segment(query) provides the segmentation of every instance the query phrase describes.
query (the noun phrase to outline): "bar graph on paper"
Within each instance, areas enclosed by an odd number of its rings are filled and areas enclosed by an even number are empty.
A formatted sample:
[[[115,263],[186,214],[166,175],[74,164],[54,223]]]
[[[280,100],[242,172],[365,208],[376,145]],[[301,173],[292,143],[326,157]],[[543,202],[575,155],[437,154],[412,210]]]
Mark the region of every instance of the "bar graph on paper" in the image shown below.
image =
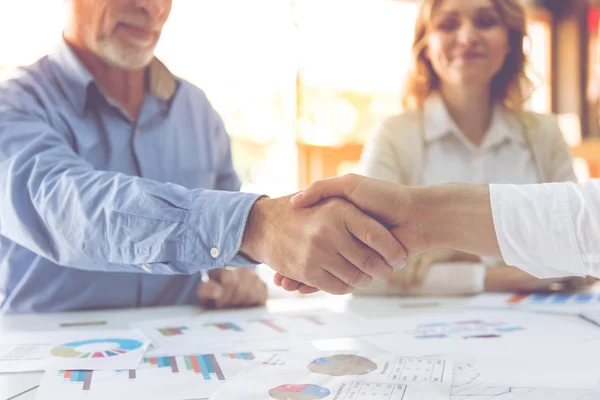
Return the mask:
[[[247,312],[236,312],[220,318],[214,316],[200,315],[191,317],[144,321],[134,323],[134,326],[142,330],[152,341],[156,349],[160,349],[158,354],[183,354],[200,351],[214,345],[214,348],[223,348],[222,343],[236,344],[255,343],[259,341],[296,338],[325,339],[351,335],[358,336],[381,333],[389,331],[389,326],[371,322],[367,323],[361,319],[325,310],[286,314],[276,314],[252,310]]]
[[[481,308],[515,308],[558,313],[577,314],[586,311],[600,310],[600,293],[540,293],[536,294],[486,293],[474,298],[468,305]]]
[[[162,357],[144,358],[140,369],[136,370],[120,370],[112,372],[108,371],[96,372],[96,375],[101,374],[102,376],[110,374],[115,376],[116,381],[129,380],[135,380],[147,370],[152,369],[160,369],[173,374],[177,374],[183,372],[201,377],[206,381],[225,381],[226,377],[217,358],[212,354],[204,355],[192,355],[176,357]],[[77,385],[84,391],[88,391],[92,389],[92,384],[95,371],[62,370],[57,374],[66,382]],[[255,359],[253,353],[235,353],[226,355],[230,359],[235,358],[247,360]]]

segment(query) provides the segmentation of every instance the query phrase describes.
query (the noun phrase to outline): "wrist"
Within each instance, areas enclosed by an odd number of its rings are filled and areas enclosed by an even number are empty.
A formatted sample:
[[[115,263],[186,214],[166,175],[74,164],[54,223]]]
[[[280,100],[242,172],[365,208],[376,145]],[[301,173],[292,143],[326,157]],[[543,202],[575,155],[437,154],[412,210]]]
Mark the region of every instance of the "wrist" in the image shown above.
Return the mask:
[[[447,245],[449,233],[447,227],[448,223],[448,199],[441,187],[434,186],[428,187],[418,187],[410,188],[411,194],[411,211],[408,219],[413,221],[411,225],[419,232],[420,237],[420,241],[419,251],[426,251],[438,248],[452,248]]]
[[[426,187],[414,188],[414,216],[420,220],[420,226],[423,245],[427,249],[443,247],[455,249],[482,255],[499,255],[491,211],[489,188],[485,186],[455,185],[441,185]]]
[[[247,259],[256,263],[266,263],[267,253],[265,246],[268,241],[266,237],[268,233],[268,211],[272,200],[265,196],[258,199],[254,204],[249,213],[244,232],[241,246],[238,254]]]

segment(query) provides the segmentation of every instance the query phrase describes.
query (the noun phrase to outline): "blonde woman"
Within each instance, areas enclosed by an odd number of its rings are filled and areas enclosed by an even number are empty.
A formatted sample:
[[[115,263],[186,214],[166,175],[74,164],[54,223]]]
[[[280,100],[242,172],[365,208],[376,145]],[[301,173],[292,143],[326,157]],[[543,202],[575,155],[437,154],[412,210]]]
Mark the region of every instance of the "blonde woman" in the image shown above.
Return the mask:
[[[518,0],[423,0],[416,24],[413,48],[413,69],[407,83],[404,104],[410,111],[384,120],[375,130],[366,143],[361,161],[361,171],[364,175],[407,185],[428,185],[450,183],[488,184],[497,183],[532,184],[546,182],[575,180],[570,152],[553,117],[521,110],[533,86],[525,74],[526,57],[523,51],[526,24],[524,11]],[[562,280],[539,280],[518,269],[504,265],[501,260],[489,260],[450,250],[436,250],[409,261],[405,269],[397,270],[391,282],[375,282],[360,294],[468,294],[483,291],[540,291],[583,286],[590,282],[579,278]]]

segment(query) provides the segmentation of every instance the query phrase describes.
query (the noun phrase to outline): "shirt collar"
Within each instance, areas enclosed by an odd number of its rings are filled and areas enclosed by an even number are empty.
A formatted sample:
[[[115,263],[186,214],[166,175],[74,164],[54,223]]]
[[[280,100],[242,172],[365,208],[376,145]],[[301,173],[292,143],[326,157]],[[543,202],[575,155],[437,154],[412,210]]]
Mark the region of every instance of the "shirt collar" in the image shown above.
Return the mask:
[[[74,109],[81,115],[83,114],[89,93],[88,91],[90,84],[94,82],[94,78],[67,43],[61,39],[49,57],[59,68],[58,73],[59,83],[64,84],[64,92]],[[149,92],[164,102],[170,101],[174,95],[177,88],[177,81],[175,77],[163,63],[155,57],[148,66],[149,81]]]
[[[472,145],[464,136],[450,115],[446,107],[442,98],[439,94],[432,94],[426,100],[423,107],[424,123],[424,140],[428,145],[449,135],[455,135],[462,141]],[[495,105],[492,117],[492,122],[481,147],[483,149],[490,148],[508,140],[518,144],[523,144],[525,141],[521,126],[518,122],[517,118],[500,105]]]

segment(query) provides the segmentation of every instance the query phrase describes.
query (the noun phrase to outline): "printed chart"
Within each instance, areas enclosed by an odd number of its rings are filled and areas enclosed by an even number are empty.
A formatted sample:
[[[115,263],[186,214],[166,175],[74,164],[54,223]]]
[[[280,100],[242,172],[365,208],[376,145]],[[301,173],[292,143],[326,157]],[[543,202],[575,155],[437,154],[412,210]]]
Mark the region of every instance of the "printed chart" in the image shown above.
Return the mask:
[[[331,393],[329,389],[313,384],[287,384],[285,385],[281,385],[270,390],[269,391],[269,396],[276,400],[316,400],[325,398]]]
[[[447,361],[439,359],[398,356],[386,353],[374,354],[367,356],[361,353],[351,354],[304,352],[283,352],[270,355],[259,355],[258,360],[265,365],[285,365],[289,363],[306,366],[309,371],[315,374],[330,376],[364,376],[372,380],[402,383],[411,382],[429,382],[433,383],[448,382],[452,381],[452,365],[448,366]]]
[[[487,293],[476,297],[468,304],[472,307],[483,308],[518,308],[537,311],[554,313],[577,314],[587,311],[600,311],[600,293],[551,293],[529,294],[513,294],[507,293],[503,294]]]
[[[434,382],[432,383],[442,382],[445,374],[446,363],[444,360],[440,360],[421,358],[417,358],[397,357],[395,360],[390,372],[388,379],[392,381],[411,382]]]
[[[351,384],[349,391],[343,399],[346,400],[403,400],[407,388],[406,385],[383,383],[357,382],[356,381]]]
[[[51,350],[51,354],[57,357],[74,358],[86,359],[87,358],[95,358],[114,357],[122,355],[141,348],[143,346],[143,342],[137,340],[116,338],[105,338],[101,339],[96,339],[73,342],[60,345]],[[87,351],[91,348],[95,348],[95,350]]]
[[[438,322],[422,324],[418,325],[415,330],[406,332],[408,334],[412,336],[416,339],[440,339],[451,338],[474,339],[481,339],[498,338],[513,332],[524,330],[524,327],[501,321],[471,320],[460,320],[451,322]]]
[[[14,333],[3,335],[2,342],[0,346],[0,372],[19,372],[49,370],[110,370],[134,368],[138,366],[150,342],[144,337],[142,333],[134,330],[126,331],[112,331],[90,332],[77,331],[57,332],[32,332]]]
[[[291,356],[283,352],[280,359],[285,361],[284,365],[271,366],[260,363],[262,355],[258,355],[256,363],[225,383],[211,398],[211,400],[229,400],[233,399],[256,400],[317,400],[321,399],[338,400],[448,400],[451,388],[452,372],[452,361],[441,360],[449,369],[440,374],[434,367],[428,367],[435,373],[428,372],[429,376],[434,376],[437,372],[442,379],[438,380],[436,378],[408,380],[404,382],[392,381],[384,377],[394,373],[397,378],[401,375],[388,371],[394,365],[406,368],[420,368],[418,361],[414,363],[412,358],[393,356],[384,353],[355,355],[351,354],[321,354],[317,356],[297,353]]]
[[[166,354],[170,352],[183,350],[187,352],[206,351],[207,346],[214,346],[211,351],[216,351],[215,347],[222,347],[223,343],[234,345],[246,343],[250,344],[267,340],[283,340],[291,338],[308,338],[312,340],[329,338],[365,335],[374,333],[389,332],[390,328],[382,324],[371,322],[367,324],[360,318],[336,313],[329,311],[317,311],[304,313],[286,314],[273,314],[263,311],[251,311],[230,313],[225,316],[207,315],[201,315],[193,317],[164,320],[144,321],[136,324],[152,341],[157,350]]]
[[[478,384],[468,387],[452,388],[451,400],[593,400],[592,392],[584,390],[568,389],[544,389],[526,388],[504,387],[490,387]]]
[[[463,361],[455,364],[453,376],[453,380],[450,399],[453,400],[592,400],[592,393],[586,390],[568,389],[551,389],[512,387],[495,387],[488,385],[482,383],[478,369],[474,363],[467,361]]]
[[[144,358],[142,364],[136,369],[127,369],[112,371],[95,371],[75,370],[47,371],[42,380],[37,399],[55,399],[59,392],[62,399],[71,400],[80,399],[83,395],[87,399],[123,399],[142,398],[151,399],[178,398],[187,399],[208,397],[218,389],[229,377],[233,377],[248,364],[224,355],[207,354],[197,355],[191,355],[172,357],[158,357]]]

